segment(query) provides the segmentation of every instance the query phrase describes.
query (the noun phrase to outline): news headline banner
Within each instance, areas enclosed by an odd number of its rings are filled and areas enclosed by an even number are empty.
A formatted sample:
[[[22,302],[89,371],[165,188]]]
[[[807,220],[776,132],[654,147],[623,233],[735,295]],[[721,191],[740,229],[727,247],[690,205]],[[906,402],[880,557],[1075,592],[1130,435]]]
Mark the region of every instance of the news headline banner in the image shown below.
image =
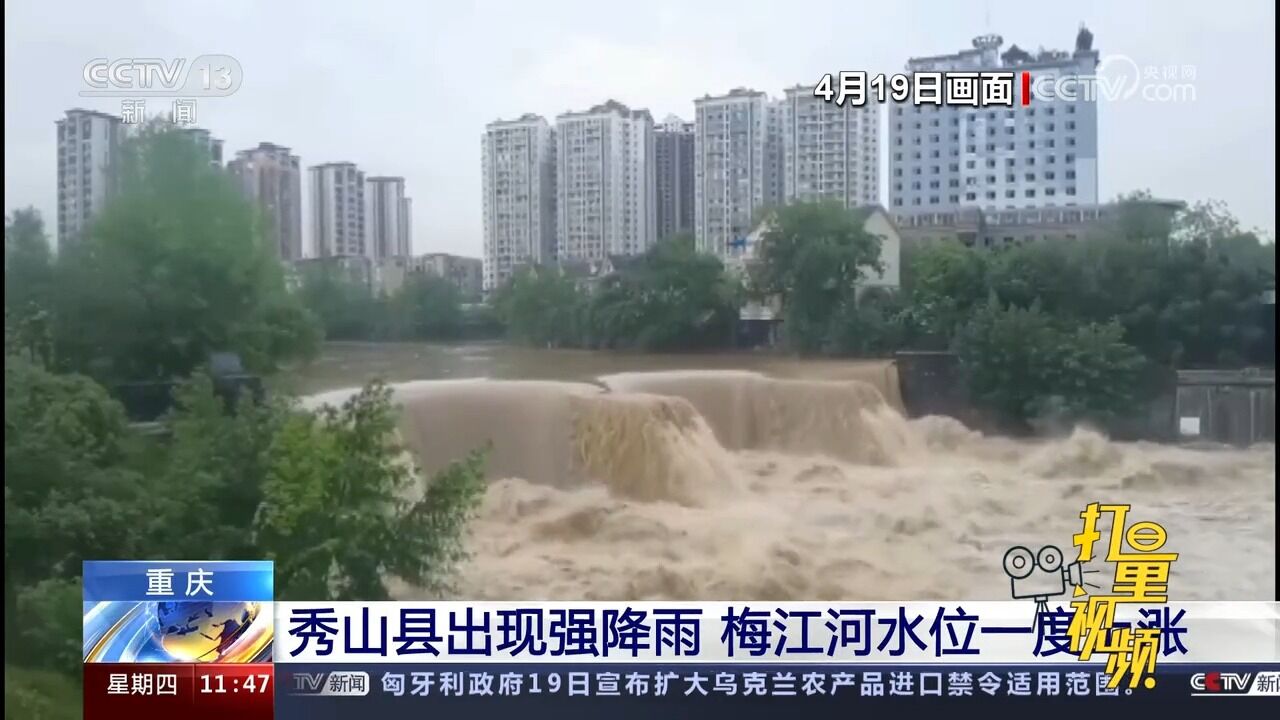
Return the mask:
[[[797,664],[918,663],[967,665],[986,664],[1064,663],[1075,660],[1068,631],[1074,611],[1069,603],[1049,604],[1042,613],[1030,602],[889,603],[755,602],[683,602],[291,602],[275,604],[277,636],[274,654],[276,663],[632,663]],[[1116,626],[1160,629],[1160,663],[1280,663],[1280,602],[1190,602],[1117,607]],[[1105,657],[1095,656],[1088,664],[1105,664]]]

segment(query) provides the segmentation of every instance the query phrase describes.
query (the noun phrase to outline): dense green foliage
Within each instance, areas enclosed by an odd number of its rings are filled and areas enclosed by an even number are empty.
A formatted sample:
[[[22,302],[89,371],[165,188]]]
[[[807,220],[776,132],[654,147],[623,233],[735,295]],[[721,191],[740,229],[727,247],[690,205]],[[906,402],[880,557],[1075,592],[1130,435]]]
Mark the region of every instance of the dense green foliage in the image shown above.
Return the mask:
[[[6,228],[6,285],[16,282],[25,305],[5,307],[21,314],[15,322],[30,324],[30,309],[35,303],[45,312],[54,368],[84,373],[109,382],[181,378],[203,364],[213,352],[236,352],[253,371],[270,371],[282,361],[311,354],[319,339],[316,323],[285,289],[283,273],[262,235],[262,221],[225,174],[214,170],[205,151],[185,134],[159,124],[124,142],[119,155],[119,190],[82,239],[40,267],[40,258],[29,249],[44,232],[25,214],[15,214]],[[22,266],[10,266],[8,259],[19,254]]]
[[[369,284],[361,281],[332,266],[311,267],[303,274],[299,296],[302,302],[320,321],[326,338],[332,340],[386,341],[449,340],[491,334],[484,319],[464,313],[461,294],[453,284],[440,277],[415,273],[408,275],[401,287],[389,295],[374,293]]]
[[[1139,406],[1141,368],[1224,367],[1274,363],[1274,334],[1270,334],[1261,291],[1274,286],[1274,245],[1242,231],[1217,205],[1197,205],[1177,216],[1172,223],[1147,216],[1141,208],[1124,208],[1111,230],[1070,243],[1034,243],[981,252],[951,242],[924,248],[914,255],[908,298],[921,325],[959,350],[975,392],[993,408],[1013,419],[1040,417],[1050,412],[1071,417],[1109,417]]]
[[[78,716],[82,609],[79,577],[83,559],[217,559],[276,558],[280,597],[385,599],[392,577],[442,592],[461,551],[462,534],[484,488],[482,454],[472,454],[424,482],[395,443],[390,391],[375,382],[338,409],[305,410],[284,396],[228,404],[201,370],[212,352],[235,351],[259,374],[315,349],[319,324],[286,287],[280,265],[262,246],[259,217],[186,136],[157,125],[126,143],[118,193],[101,212],[82,241],[54,256],[36,212],[22,209],[7,218],[5,240],[5,595],[6,715],[29,718]],[[146,379],[179,380],[173,409],[151,432],[131,425],[105,384]],[[406,307],[457,307],[451,287],[412,281],[403,296]],[[406,332],[432,333],[457,321],[454,314],[424,316],[409,309],[400,317]]]
[[[388,600],[385,578],[392,575],[431,592],[448,589],[447,569],[463,557],[460,534],[483,492],[483,454],[476,452],[423,483],[408,455],[394,442],[395,422],[388,388],[375,383],[347,400],[339,409],[328,405],[315,414],[296,414],[288,418],[269,444],[269,464],[262,487],[265,498],[254,524],[260,554],[276,562],[277,596],[283,599],[330,597],[340,600]]]
[[[496,294],[494,303],[514,340],[540,346],[579,347],[663,351],[724,347],[731,345],[739,304],[739,284],[728,276],[718,258],[697,252],[691,235],[677,235],[659,242],[639,257],[622,260],[614,272],[595,281],[591,290],[552,267],[533,268],[519,274]]]
[[[778,298],[781,303],[786,337],[793,347],[802,352],[815,352],[849,344],[841,322],[850,318],[862,280],[872,271],[880,272],[880,239],[864,230],[864,213],[847,211],[839,202],[794,203],[772,211],[768,216],[766,229],[761,238],[759,252],[760,262],[755,266],[752,276],[753,291],[760,296]]]
[[[98,558],[271,558],[277,560],[277,594],[283,598],[384,599],[388,577],[397,577],[429,590],[446,590],[450,570],[461,557],[461,534],[484,488],[482,454],[473,454],[423,482],[409,459],[394,443],[394,410],[387,387],[374,382],[339,408],[325,407],[312,414],[283,399],[256,406],[246,400],[230,413],[208,379],[198,375],[180,389],[176,410],[163,422],[163,433],[143,436],[126,424],[122,410],[99,385],[82,376],[54,374],[17,355],[6,357],[6,509],[6,660],[70,672],[79,662],[80,595],[78,580],[82,560]]]

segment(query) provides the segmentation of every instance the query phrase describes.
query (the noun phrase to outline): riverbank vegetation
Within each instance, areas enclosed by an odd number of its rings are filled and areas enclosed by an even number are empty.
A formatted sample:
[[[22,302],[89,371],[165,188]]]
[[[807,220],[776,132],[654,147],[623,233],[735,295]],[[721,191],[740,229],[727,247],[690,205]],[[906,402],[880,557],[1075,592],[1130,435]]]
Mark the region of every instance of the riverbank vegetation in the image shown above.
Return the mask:
[[[1171,222],[1133,197],[1124,199],[1114,222],[1094,235],[1069,242],[1036,242],[982,250],[951,241],[904,248],[900,289],[873,282],[882,272],[881,239],[865,231],[863,214],[831,203],[800,203],[770,211],[755,259],[736,276],[709,256],[695,252],[690,238],[673,238],[601,279],[586,282],[550,267],[526,270],[497,292],[495,306],[512,339],[534,345],[662,351],[732,346],[737,308],[751,300],[776,306],[786,347],[801,354],[884,358],[902,350],[947,350],[957,353],[976,402],[1017,425],[1052,412],[1059,420],[1113,419],[1137,407],[1153,369],[1274,364],[1274,335],[1268,333],[1263,291],[1274,286],[1274,245],[1245,230],[1220,204],[1198,204],[1176,215]]]
[[[461,552],[461,534],[483,491],[483,453],[460,459],[428,480],[421,478],[396,440],[390,390],[374,382],[340,406],[309,411],[284,395],[228,404],[205,373],[211,353],[235,352],[252,372],[265,374],[314,352],[323,329],[296,293],[288,293],[281,268],[262,243],[260,218],[193,142],[171,128],[155,124],[124,145],[120,189],[79,243],[52,254],[39,214],[19,209],[5,220],[5,715],[52,718],[78,716],[81,676],[81,562],[90,559],[274,559],[278,598],[378,599],[387,597],[386,580],[395,576],[429,590],[444,591]],[[130,424],[110,388],[139,380],[177,383],[174,408],[146,433]]]

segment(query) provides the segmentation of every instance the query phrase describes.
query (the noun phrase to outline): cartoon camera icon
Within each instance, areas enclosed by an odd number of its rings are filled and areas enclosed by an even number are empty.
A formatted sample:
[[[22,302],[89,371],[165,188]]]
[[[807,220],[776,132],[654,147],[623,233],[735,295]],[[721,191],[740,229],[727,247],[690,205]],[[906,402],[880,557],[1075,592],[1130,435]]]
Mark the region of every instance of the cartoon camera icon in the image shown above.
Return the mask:
[[[1003,562],[1004,571],[1011,579],[1011,591],[1013,599],[1035,599],[1039,605],[1044,605],[1049,597],[1066,594],[1068,586],[1081,587],[1084,583],[1081,563],[1076,561],[1064,567],[1062,550],[1047,544],[1034,554],[1028,547],[1014,546],[1006,552]]]

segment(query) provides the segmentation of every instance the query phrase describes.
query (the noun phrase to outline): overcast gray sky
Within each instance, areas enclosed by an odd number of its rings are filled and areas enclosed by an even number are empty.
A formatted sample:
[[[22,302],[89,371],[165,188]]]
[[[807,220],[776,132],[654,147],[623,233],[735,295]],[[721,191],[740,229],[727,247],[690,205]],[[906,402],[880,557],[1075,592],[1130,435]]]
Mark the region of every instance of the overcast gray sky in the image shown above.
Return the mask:
[[[403,175],[414,202],[414,251],[481,254],[480,136],[486,122],[534,111],[549,117],[611,98],[652,111],[657,120],[672,112],[690,120],[695,97],[745,85],[777,95],[788,85],[813,82],[826,70],[898,71],[910,56],[942,54],[968,47],[973,35],[994,31],[1025,48],[1071,49],[1079,22],[1088,23],[1101,54],[1125,54],[1141,66],[1195,66],[1196,101],[1160,104],[1135,98],[1107,103],[1100,109],[1100,187],[1103,198],[1143,187],[1162,197],[1224,200],[1245,224],[1275,234],[1275,20],[1273,3],[1263,0],[1036,3],[995,0],[879,2],[840,0],[650,0],[623,4],[601,0],[377,1],[62,2],[47,0],[5,0],[5,208],[34,204],[52,229],[55,198],[55,121],[71,106],[120,113],[120,99],[80,98],[83,66],[91,58],[235,56],[244,68],[244,86],[230,98],[198,100],[197,122],[225,140],[227,156],[265,140],[291,146],[306,166],[332,160],[353,160],[370,174]]]

